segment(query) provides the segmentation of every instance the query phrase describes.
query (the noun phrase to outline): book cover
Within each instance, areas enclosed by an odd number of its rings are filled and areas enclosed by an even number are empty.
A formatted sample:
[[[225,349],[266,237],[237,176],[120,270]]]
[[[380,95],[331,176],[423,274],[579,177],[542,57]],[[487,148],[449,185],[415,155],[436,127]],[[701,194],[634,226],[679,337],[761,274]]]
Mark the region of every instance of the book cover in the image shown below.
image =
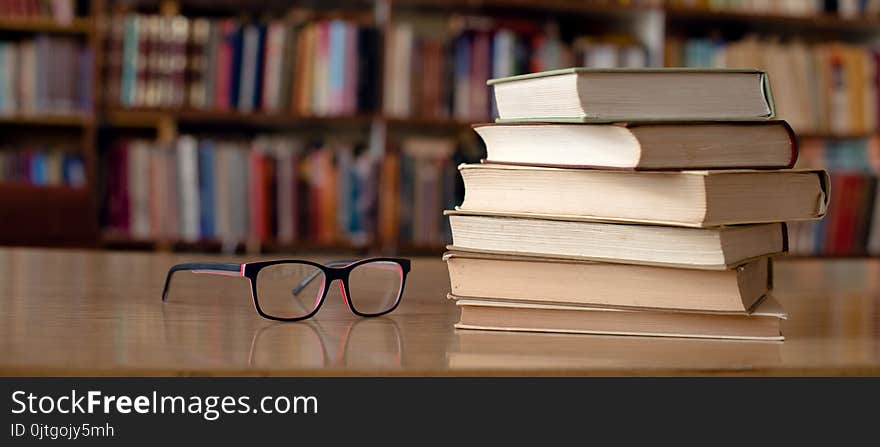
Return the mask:
[[[775,117],[776,111],[769,79],[765,71],[753,69],[695,68],[588,68],[578,67],[580,68],[567,68],[536,73],[532,73],[488,80],[485,85],[491,86],[524,80],[563,75],[598,73],[642,73],[646,74],[655,73],[733,73],[756,74],[760,75],[762,82],[764,98],[769,109],[769,113],[765,118],[770,119]],[[591,122],[608,122],[623,121],[614,117],[569,117],[530,119],[526,118],[508,119],[499,118],[495,121],[501,123],[514,122],[527,122],[531,121],[542,122],[580,123]],[[665,119],[653,119],[645,117],[644,121],[668,121]],[[737,121],[736,117],[724,118],[724,121]],[[674,119],[679,122],[682,119]]]

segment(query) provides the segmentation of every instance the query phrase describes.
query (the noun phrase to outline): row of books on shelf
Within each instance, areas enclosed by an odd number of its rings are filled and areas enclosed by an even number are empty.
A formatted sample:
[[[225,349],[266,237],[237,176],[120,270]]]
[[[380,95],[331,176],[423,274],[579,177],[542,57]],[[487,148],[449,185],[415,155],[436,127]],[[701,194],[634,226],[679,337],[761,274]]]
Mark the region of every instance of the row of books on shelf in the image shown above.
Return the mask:
[[[411,137],[402,141],[397,149],[390,152],[383,160],[381,171],[379,221],[379,240],[384,241],[398,241],[404,244],[425,247],[437,247],[451,240],[450,229],[440,210],[460,203],[463,193],[463,186],[459,182],[456,170],[457,150],[454,139],[427,137]]]
[[[66,114],[91,110],[92,106],[92,80],[93,58],[91,49],[72,38],[51,37],[45,34],[38,34],[34,37],[13,41],[0,41],[0,115]]]
[[[831,200],[835,205],[830,208],[825,220],[818,222],[798,222],[790,225],[790,252],[800,255],[880,255],[880,187],[878,176],[880,172],[880,138],[868,139],[832,140],[809,140],[801,144],[801,157],[797,167],[829,169],[831,176]]]
[[[0,18],[24,18],[31,19],[35,18],[48,19],[60,24],[70,24],[76,16],[88,15],[89,5],[89,0],[0,0]]]
[[[748,36],[742,40],[733,42],[711,39],[668,39],[666,60],[667,66],[713,67],[758,67],[768,71],[774,92],[777,114],[785,119],[800,133],[863,134],[875,131],[880,127],[880,79],[877,75],[880,62],[880,48],[836,42],[809,44],[800,41],[784,42]]]
[[[317,20],[297,21],[281,19],[264,22],[252,22],[231,18],[195,18],[130,14],[113,18],[107,45],[107,95],[109,103],[127,107],[186,107],[203,110],[280,113],[292,112],[304,115],[348,115],[375,109],[376,74],[378,35],[375,29],[344,20]]]
[[[12,149],[4,148],[0,153],[0,183],[16,183],[37,186],[59,186],[63,185],[78,187],[84,186],[86,182],[85,165],[82,156],[61,149],[45,148],[24,148]]]
[[[809,16],[823,14],[836,15],[847,18],[853,18],[865,15],[875,16],[880,14],[880,0],[668,0],[667,4],[678,7],[703,9],[711,11],[734,12],[756,14],[771,14],[801,16]]]
[[[454,16],[436,26],[425,25],[416,20],[399,22],[392,27],[386,40],[384,75],[384,113],[397,117],[454,118],[460,120],[486,120],[493,116],[492,97],[485,87],[487,79],[573,66],[601,68],[622,67],[646,67],[649,63],[648,53],[640,43],[628,36],[580,36],[567,43],[560,39],[557,23],[552,22],[505,21],[478,17],[462,17]]]
[[[340,243],[361,246],[377,242],[377,214],[393,213],[394,233],[383,232],[384,242],[420,243],[440,243],[446,241],[439,210],[450,201],[454,171],[448,156],[446,164],[436,162],[434,155],[419,152],[418,145],[407,154],[382,160],[361,144],[332,140],[307,144],[301,139],[285,136],[260,136],[250,140],[199,138],[185,134],[170,146],[144,140],[119,141],[105,156],[104,223],[108,232],[138,240],[159,240],[184,241],[219,240],[225,243],[266,242],[293,244],[300,241],[328,245]],[[389,196],[389,189],[379,190],[380,182],[399,187],[399,196]],[[380,171],[394,177],[380,179]],[[398,165],[400,172],[388,171]]]

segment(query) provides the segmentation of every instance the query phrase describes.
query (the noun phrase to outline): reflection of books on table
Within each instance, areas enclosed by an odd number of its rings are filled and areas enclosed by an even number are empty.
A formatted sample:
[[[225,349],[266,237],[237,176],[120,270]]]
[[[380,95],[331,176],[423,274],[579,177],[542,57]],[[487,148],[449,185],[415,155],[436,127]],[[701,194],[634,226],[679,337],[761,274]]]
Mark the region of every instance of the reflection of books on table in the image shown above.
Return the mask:
[[[471,369],[481,368],[502,369],[559,369],[584,368],[674,368],[678,370],[693,368],[711,368],[743,370],[762,368],[780,364],[782,343],[778,342],[648,337],[631,337],[598,335],[458,330],[456,334],[459,343],[457,349],[447,354],[447,363],[450,368]]]

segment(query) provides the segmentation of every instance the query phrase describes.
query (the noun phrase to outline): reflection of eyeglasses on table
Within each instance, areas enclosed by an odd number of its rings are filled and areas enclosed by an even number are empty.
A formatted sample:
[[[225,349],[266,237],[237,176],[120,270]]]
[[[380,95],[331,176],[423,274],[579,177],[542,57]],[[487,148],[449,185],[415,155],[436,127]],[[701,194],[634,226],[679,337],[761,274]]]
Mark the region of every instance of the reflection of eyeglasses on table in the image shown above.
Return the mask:
[[[249,280],[255,308],[260,315],[269,319],[283,321],[297,321],[312,317],[322,305],[331,284],[338,279],[340,283],[340,290],[349,309],[358,316],[371,317],[387,314],[397,307],[403,292],[406,276],[410,269],[410,260],[399,258],[371,258],[355,261],[333,261],[325,265],[303,260],[279,260],[239,264],[223,263],[190,263],[173,265],[168,271],[162,296],[162,302],[166,302],[172,275],[178,271],[190,271],[197,273],[244,277]]]

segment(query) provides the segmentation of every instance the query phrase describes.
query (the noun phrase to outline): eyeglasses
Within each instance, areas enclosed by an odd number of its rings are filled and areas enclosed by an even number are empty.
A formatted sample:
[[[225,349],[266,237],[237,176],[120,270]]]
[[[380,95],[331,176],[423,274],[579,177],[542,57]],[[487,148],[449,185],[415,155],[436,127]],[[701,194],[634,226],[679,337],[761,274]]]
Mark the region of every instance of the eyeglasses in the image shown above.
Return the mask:
[[[398,306],[403,293],[406,276],[410,270],[410,260],[399,258],[370,258],[361,260],[332,261],[325,265],[303,260],[279,260],[239,264],[223,263],[189,263],[173,265],[168,271],[162,295],[163,302],[167,301],[171,279],[174,273],[180,271],[190,271],[194,273],[244,277],[249,280],[255,308],[260,315],[268,319],[283,321],[297,321],[309,318],[316,314],[323,302],[332,283],[337,280],[344,300],[351,312],[361,317],[374,317],[389,313]]]

